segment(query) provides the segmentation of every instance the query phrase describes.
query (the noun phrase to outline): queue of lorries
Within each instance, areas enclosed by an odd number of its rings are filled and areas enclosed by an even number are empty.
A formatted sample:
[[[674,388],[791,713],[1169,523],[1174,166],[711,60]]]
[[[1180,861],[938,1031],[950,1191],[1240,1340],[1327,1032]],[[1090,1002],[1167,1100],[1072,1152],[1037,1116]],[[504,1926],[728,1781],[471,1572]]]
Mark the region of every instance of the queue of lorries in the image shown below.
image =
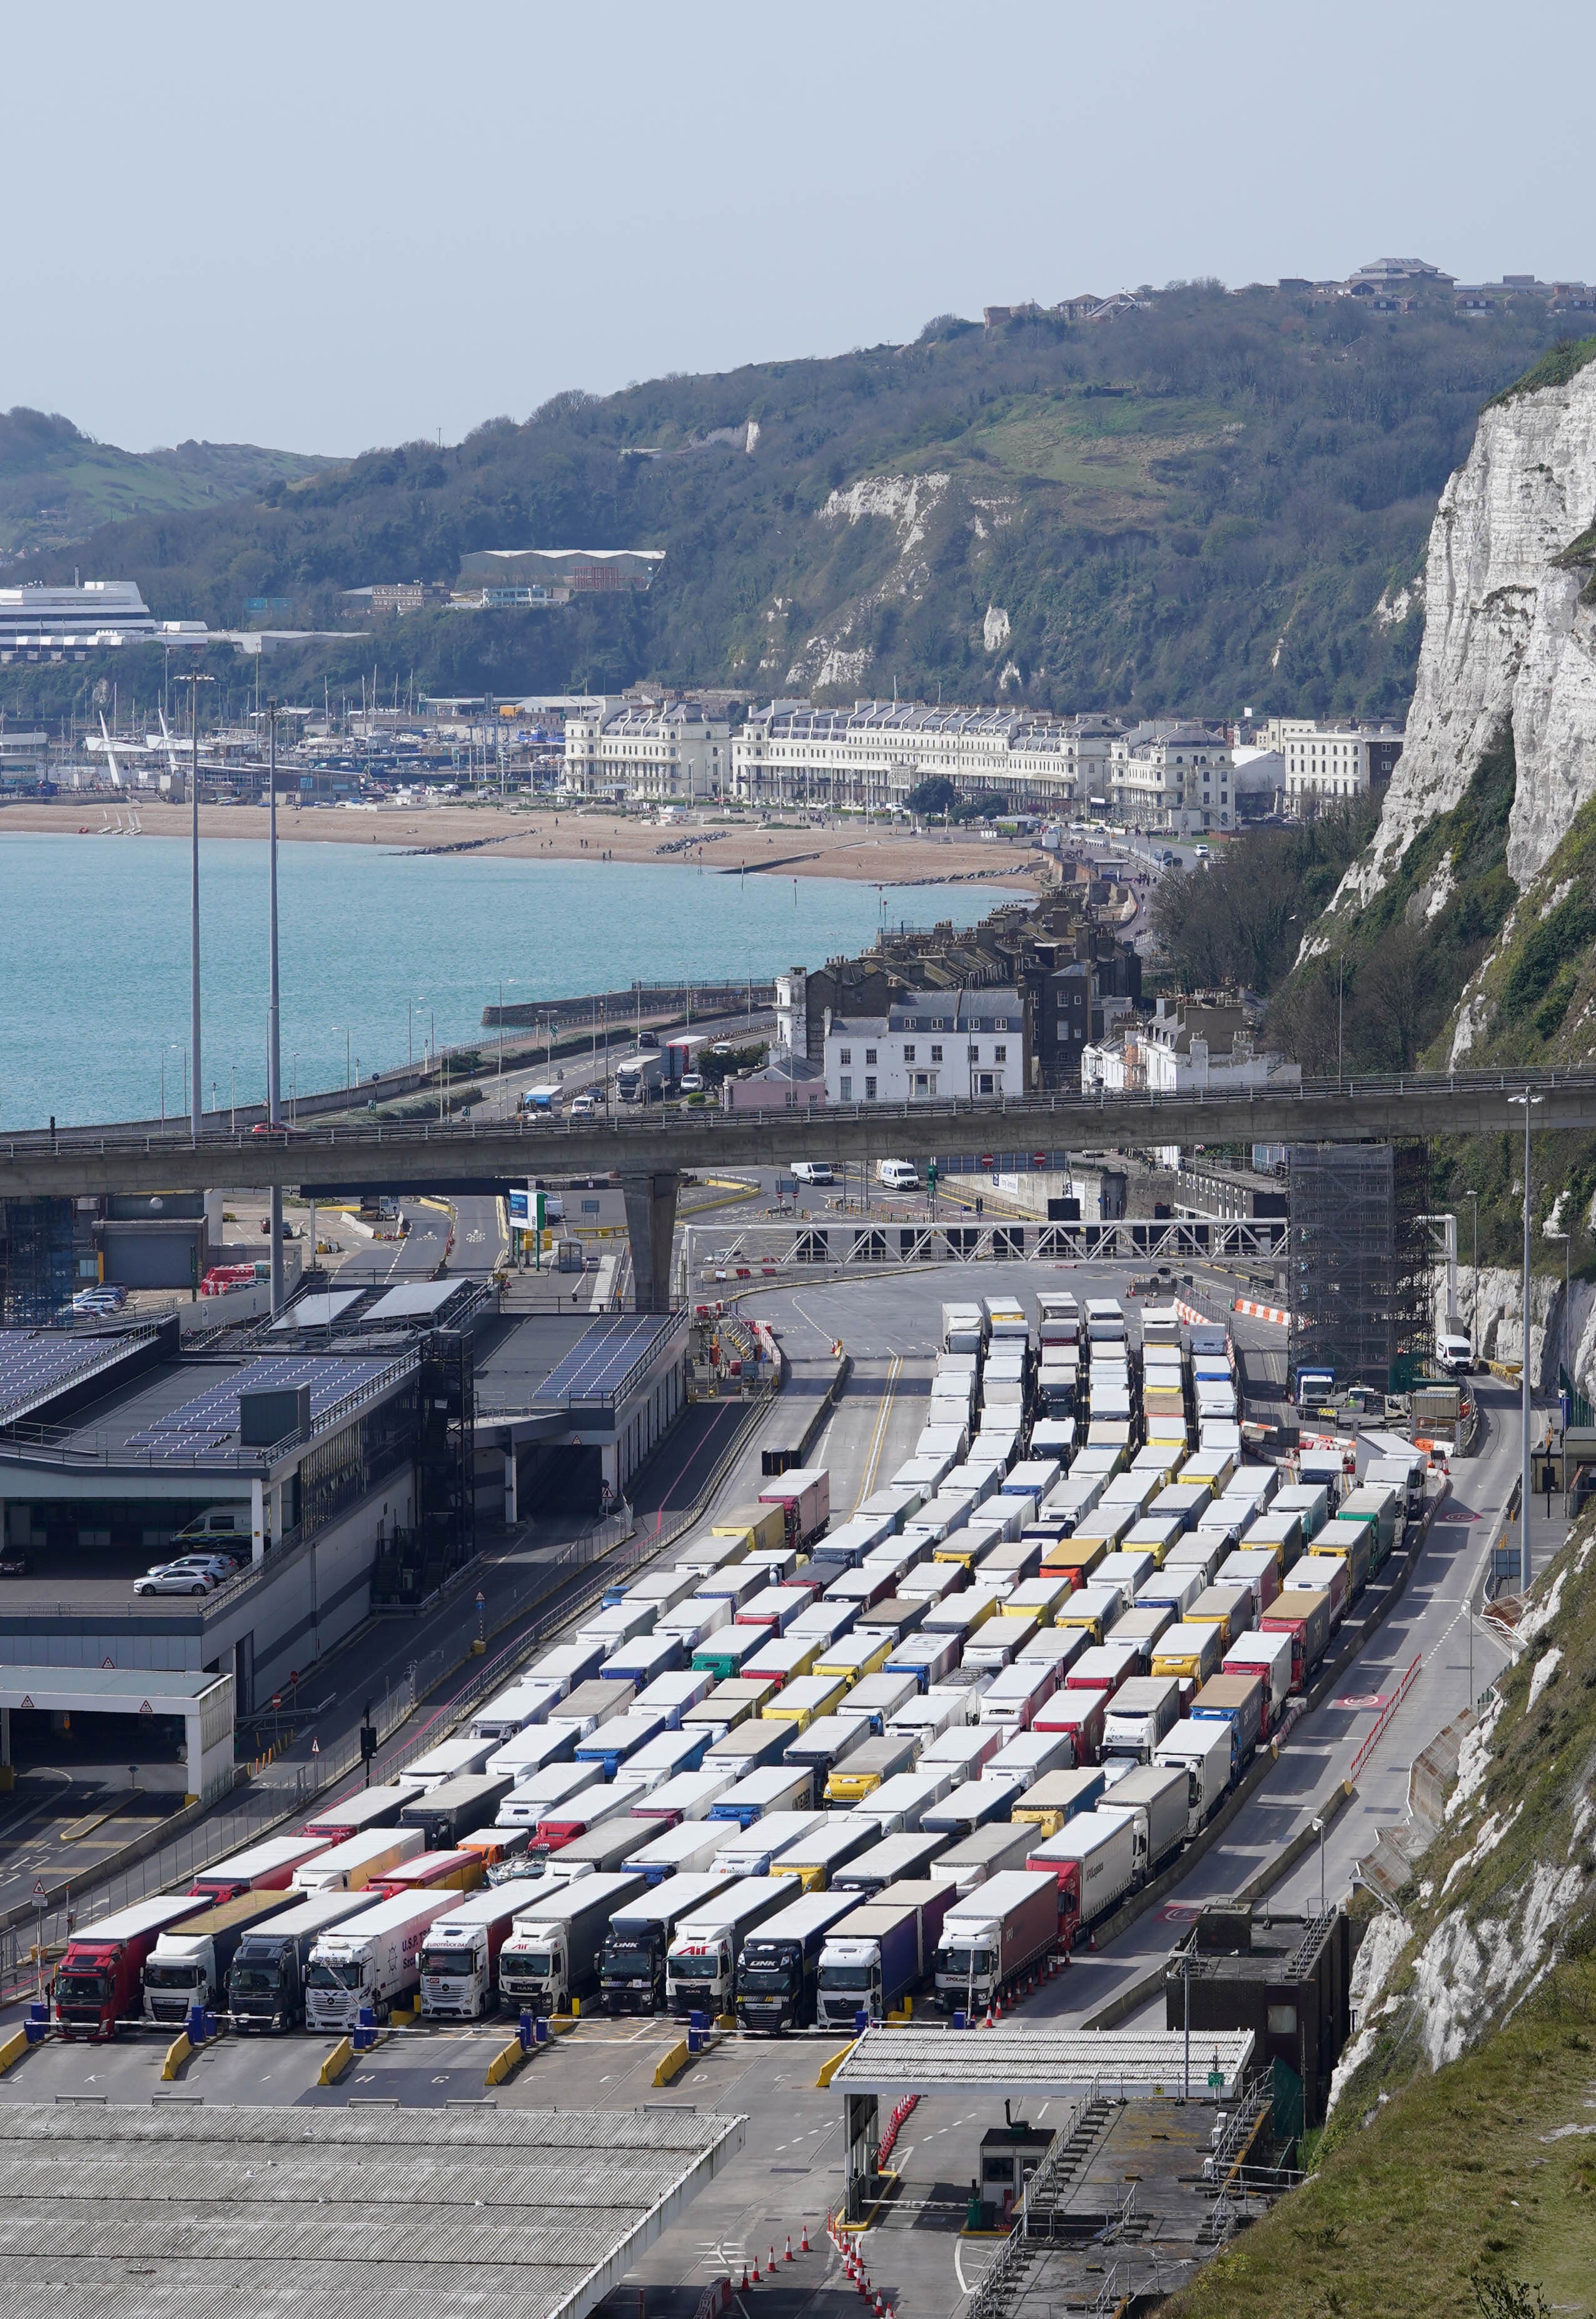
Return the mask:
[[[665,1566],[615,1588],[460,1732],[404,1771],[194,1879],[73,1934],[54,1983],[54,2019],[65,2035],[106,2035],[131,2020],[181,2024],[197,2005],[226,2013],[235,2029],[344,2031],[408,2005],[426,2017],[473,2019],[501,2005],[548,2017],[598,1997],[614,2012],[735,2015],[752,2031],[882,2018],[926,1989],[948,2012],[977,2013],[1162,1870],[1223,1802],[1424,1497],[1424,1459],[1397,1440],[1345,1494],[1339,1459],[1304,1452],[1295,1478],[1244,1458],[1234,1417],[1210,1413],[1231,1385],[1223,1331],[1183,1331],[1174,1306],[1146,1306],[1140,1355],[1132,1356],[1119,1305],[1043,1290],[1036,1322],[1012,1299],[943,1307],[943,1343],[915,1455],[834,1528],[825,1468],[793,1469],[764,1484],[758,1502],[716,1520]]]

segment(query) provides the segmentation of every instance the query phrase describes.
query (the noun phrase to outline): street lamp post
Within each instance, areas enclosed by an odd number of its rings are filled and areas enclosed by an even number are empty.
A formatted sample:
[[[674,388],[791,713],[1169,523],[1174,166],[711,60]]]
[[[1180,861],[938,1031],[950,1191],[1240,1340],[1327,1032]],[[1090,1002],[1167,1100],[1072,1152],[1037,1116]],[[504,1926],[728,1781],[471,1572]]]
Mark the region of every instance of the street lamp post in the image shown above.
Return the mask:
[[[1522,1285],[1521,1439],[1519,1574],[1521,1593],[1528,1593],[1531,1576],[1529,1535],[1532,1472],[1532,1398],[1530,1351],[1531,1234],[1531,1140],[1533,1107],[1544,1099],[1528,1090],[1508,1100],[1524,1107],[1525,1131],[1522,1226]]]
[[[198,754],[197,690],[198,683],[216,681],[192,668],[189,673],[191,695],[191,1050],[193,1060],[193,1105],[191,1122],[193,1140],[197,1143],[201,1134],[203,1115],[201,1020],[199,758]]]
[[[1326,1913],[1326,1881],[1325,1853],[1326,1822],[1322,1817],[1316,1816],[1310,1822],[1311,1830],[1319,1836],[1319,1851],[1321,1875],[1321,1917]]]
[[[275,1130],[281,1127],[280,965],[279,953],[277,800],[277,704],[275,698],[268,702],[268,877],[269,1019],[267,1110],[269,1125]],[[270,1306],[274,1318],[283,1310],[285,1292],[283,1245],[283,1187],[279,1181],[270,1187]]]
[[[1470,1307],[1469,1313],[1471,1349],[1476,1358],[1478,1354],[1477,1322],[1478,1223],[1478,1191],[1469,1190],[1464,1196],[1472,1202],[1473,1244],[1472,1249]]]

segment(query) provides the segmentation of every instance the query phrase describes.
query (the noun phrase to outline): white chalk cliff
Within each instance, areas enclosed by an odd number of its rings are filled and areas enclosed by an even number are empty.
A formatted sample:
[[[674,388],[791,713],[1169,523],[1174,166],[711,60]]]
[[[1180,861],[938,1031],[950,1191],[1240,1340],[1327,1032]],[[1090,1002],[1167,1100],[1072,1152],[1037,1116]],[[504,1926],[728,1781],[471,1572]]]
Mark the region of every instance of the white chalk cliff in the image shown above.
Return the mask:
[[[1426,624],[1404,751],[1396,767],[1373,846],[1343,880],[1336,907],[1356,907],[1381,889],[1415,834],[1459,802],[1482,760],[1509,726],[1516,746],[1517,785],[1509,831],[1508,867],[1520,890],[1552,854],[1581,806],[1596,792],[1596,606],[1580,601],[1591,567],[1564,567],[1557,560],[1596,520],[1596,368],[1593,362],[1566,383],[1514,394],[1483,412],[1470,456],[1444,489],[1430,536],[1423,586]]]

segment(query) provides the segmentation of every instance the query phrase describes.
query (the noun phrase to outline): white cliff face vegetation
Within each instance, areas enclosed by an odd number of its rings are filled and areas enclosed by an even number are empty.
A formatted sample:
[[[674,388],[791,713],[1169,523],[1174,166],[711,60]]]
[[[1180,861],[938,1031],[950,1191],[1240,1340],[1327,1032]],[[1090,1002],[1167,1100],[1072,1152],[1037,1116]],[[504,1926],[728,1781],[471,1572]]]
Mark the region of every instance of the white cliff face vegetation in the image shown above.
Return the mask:
[[[1344,879],[1335,907],[1357,907],[1380,890],[1416,833],[1459,803],[1483,758],[1511,731],[1518,780],[1508,840],[1508,868],[1520,889],[1549,859],[1581,806],[1596,793],[1596,606],[1582,600],[1590,566],[1559,561],[1596,519],[1596,363],[1589,363],[1564,383],[1512,393],[1483,411],[1470,456],[1447,484],[1432,527],[1423,584],[1427,622],[1404,750],[1395,771],[1374,845]]]

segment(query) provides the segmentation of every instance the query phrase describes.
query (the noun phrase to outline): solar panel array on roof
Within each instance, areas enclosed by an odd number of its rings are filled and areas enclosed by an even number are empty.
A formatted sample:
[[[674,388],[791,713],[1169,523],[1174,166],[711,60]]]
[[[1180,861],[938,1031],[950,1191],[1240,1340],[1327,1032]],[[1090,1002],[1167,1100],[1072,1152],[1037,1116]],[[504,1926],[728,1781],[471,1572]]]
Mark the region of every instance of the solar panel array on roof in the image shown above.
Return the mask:
[[[365,1317],[373,1321],[388,1320],[404,1316],[423,1316],[436,1312],[464,1286],[459,1280],[446,1279],[409,1284],[392,1288],[374,1304]]]
[[[389,1364],[383,1359],[330,1358],[311,1356],[284,1356],[250,1362],[248,1367],[231,1371],[202,1394],[152,1421],[149,1427],[128,1436],[126,1447],[146,1450],[155,1457],[187,1462],[203,1461],[235,1439],[240,1426],[239,1397],[242,1391],[277,1390],[310,1385],[312,1424],[337,1403],[380,1376]]]
[[[14,1421],[77,1379],[87,1376],[131,1349],[126,1337],[79,1336],[64,1331],[0,1330],[0,1422]]]
[[[672,1325],[656,1316],[620,1316],[593,1329],[561,1360],[534,1393],[537,1404],[601,1399],[613,1393],[661,1331]]]
[[[309,1295],[301,1297],[271,1322],[271,1328],[277,1331],[296,1330],[328,1326],[351,1305],[359,1302],[364,1290],[356,1289]]]

